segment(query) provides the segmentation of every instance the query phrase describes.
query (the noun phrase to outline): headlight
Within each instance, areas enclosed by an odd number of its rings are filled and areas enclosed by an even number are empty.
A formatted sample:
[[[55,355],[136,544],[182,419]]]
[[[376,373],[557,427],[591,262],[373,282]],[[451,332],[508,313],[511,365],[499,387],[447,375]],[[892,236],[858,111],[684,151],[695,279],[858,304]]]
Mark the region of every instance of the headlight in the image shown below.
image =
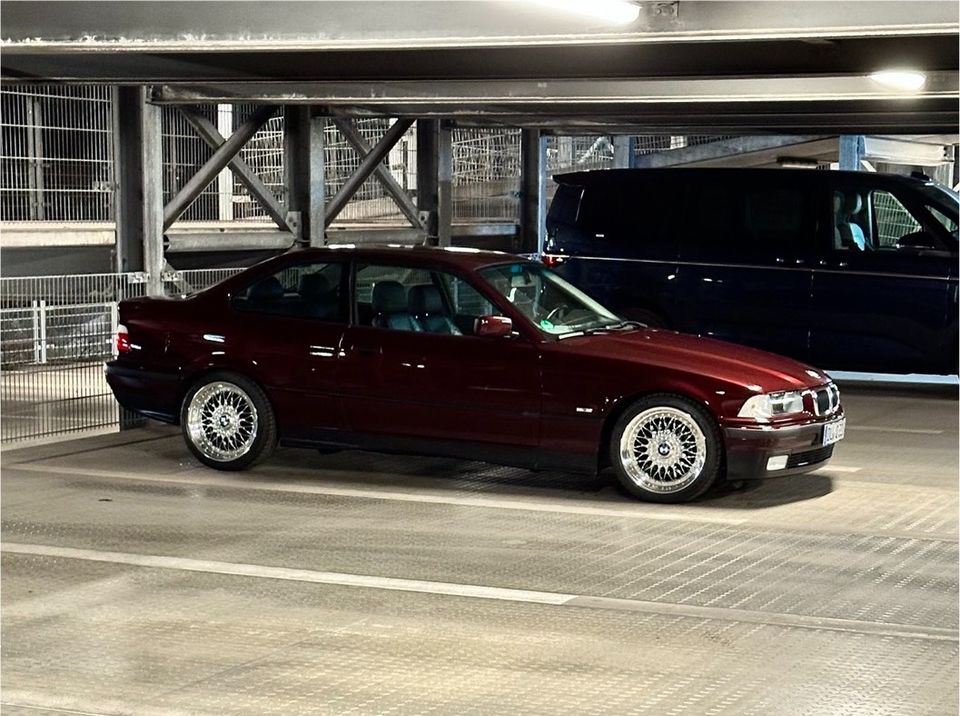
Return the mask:
[[[738,413],[739,417],[753,418],[759,421],[767,421],[775,417],[804,412],[803,397],[802,391],[792,391],[758,395],[750,398],[746,401]]]

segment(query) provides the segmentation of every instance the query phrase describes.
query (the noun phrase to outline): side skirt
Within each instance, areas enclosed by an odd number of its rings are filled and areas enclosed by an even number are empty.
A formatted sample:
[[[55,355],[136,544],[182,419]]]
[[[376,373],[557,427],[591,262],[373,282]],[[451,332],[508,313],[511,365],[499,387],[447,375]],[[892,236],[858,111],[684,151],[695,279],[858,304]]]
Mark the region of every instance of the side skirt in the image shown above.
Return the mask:
[[[425,438],[332,431],[325,431],[315,436],[284,436],[279,439],[282,446],[314,448],[327,447],[364,450],[388,453],[446,457],[487,462],[493,464],[537,470],[552,470],[580,474],[595,475],[597,471],[597,455],[585,453],[556,453],[528,447],[461,441],[439,440]]]

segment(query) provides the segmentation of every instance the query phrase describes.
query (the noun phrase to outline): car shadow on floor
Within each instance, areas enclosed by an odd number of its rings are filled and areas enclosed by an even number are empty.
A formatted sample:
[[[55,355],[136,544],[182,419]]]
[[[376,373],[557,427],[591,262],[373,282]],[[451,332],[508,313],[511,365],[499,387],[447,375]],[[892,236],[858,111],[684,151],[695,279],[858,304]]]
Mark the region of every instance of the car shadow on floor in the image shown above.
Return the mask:
[[[318,477],[330,477],[334,473],[348,473],[351,487],[418,487],[511,495],[551,492],[551,497],[567,496],[574,498],[588,494],[598,496],[603,492],[603,501],[638,502],[619,485],[611,470],[606,469],[596,476],[550,471],[536,471],[475,461],[348,450],[324,453],[298,449],[280,449],[265,466],[292,467],[316,472]],[[769,507],[812,499],[829,494],[833,488],[833,480],[827,475],[812,474],[769,480],[750,481],[734,485],[722,480],[691,504],[702,507],[753,509]]]
[[[814,473],[773,479],[745,481],[741,483],[733,483],[721,480],[696,501],[696,505],[740,509],[750,509],[765,508],[794,503],[826,496],[833,491],[833,479],[828,475]]]

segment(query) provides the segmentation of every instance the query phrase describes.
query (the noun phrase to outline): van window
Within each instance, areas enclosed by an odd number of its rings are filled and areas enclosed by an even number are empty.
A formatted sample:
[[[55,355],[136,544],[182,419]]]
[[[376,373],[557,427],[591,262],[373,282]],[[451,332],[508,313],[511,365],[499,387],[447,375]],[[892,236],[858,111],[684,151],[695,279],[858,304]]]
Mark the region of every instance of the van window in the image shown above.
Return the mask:
[[[549,217],[550,221],[565,224],[571,226],[575,224],[584,187],[568,185],[559,185],[550,206]]]
[[[809,198],[802,189],[788,186],[736,186],[705,183],[691,189],[685,215],[679,219],[685,223],[685,242],[691,249],[684,254],[702,253],[712,255],[730,254],[731,250],[756,254],[801,246],[813,236],[815,218],[811,215]]]
[[[598,256],[653,259],[675,259],[677,249],[676,226],[676,198],[672,189],[673,183],[653,179],[644,181],[621,182],[589,186],[584,189],[577,221],[583,240],[591,244],[590,252]]]
[[[870,193],[873,216],[872,224],[876,229],[876,244],[874,248],[881,250],[888,249],[895,250],[897,242],[901,237],[921,230],[920,224],[894,195],[886,191],[877,190]]]

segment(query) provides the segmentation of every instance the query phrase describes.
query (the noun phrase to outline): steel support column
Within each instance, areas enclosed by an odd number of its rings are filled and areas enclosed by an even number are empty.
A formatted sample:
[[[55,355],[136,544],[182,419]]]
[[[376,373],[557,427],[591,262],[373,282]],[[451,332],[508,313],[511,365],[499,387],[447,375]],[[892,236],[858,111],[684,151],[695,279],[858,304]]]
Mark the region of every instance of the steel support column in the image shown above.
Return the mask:
[[[416,135],[417,141],[416,164],[417,175],[416,184],[416,203],[420,220],[428,237],[433,240],[437,238],[438,183],[438,158],[440,122],[434,119],[418,119]]]
[[[375,174],[377,178],[405,216],[414,228],[423,228],[416,206],[383,163],[378,163],[375,167]],[[341,118],[334,118],[334,122],[340,132],[348,142],[361,157],[371,154],[372,150],[357,129],[352,120]]]
[[[859,171],[861,168],[861,160],[864,154],[864,139],[863,135],[841,135],[839,138],[839,169],[847,171]]]
[[[143,128],[144,92],[141,88],[128,86],[113,87],[113,118],[114,195],[116,231],[115,266],[117,272],[143,271],[144,267],[144,159]]]
[[[367,155],[362,158],[359,166],[330,201],[327,207],[325,222],[327,227],[342,210],[360,187],[373,173],[389,152],[413,123],[413,119],[398,119],[388,130]]]
[[[230,138],[225,141],[187,182],[173,199],[163,208],[163,230],[168,229],[230,162],[253,136],[275,113],[277,107],[268,105],[258,108]]]
[[[631,168],[633,165],[632,158],[633,160],[635,142],[634,137],[627,135],[613,135],[612,142],[614,151],[613,164],[613,168]]]
[[[233,171],[241,182],[247,187],[251,194],[260,204],[280,229],[291,230],[286,221],[286,212],[272,192],[241,157],[237,154],[229,160],[228,165]],[[219,149],[227,140],[212,122],[189,107],[182,106],[177,108],[197,134],[210,146],[215,150]]]
[[[438,135],[437,168],[437,245],[443,247],[450,246],[452,242],[453,204],[453,163],[452,128],[441,125]]]
[[[284,139],[288,212],[298,217],[295,221],[289,213],[287,223],[298,223],[298,231],[294,231],[302,244],[316,247],[324,245],[324,231],[326,224],[326,212],[324,148],[324,117],[317,115],[313,108],[306,106],[287,106],[284,110]]]
[[[546,195],[546,145],[547,139],[538,129],[523,129],[521,137],[521,194],[520,217],[520,253],[541,252],[545,237]]]

